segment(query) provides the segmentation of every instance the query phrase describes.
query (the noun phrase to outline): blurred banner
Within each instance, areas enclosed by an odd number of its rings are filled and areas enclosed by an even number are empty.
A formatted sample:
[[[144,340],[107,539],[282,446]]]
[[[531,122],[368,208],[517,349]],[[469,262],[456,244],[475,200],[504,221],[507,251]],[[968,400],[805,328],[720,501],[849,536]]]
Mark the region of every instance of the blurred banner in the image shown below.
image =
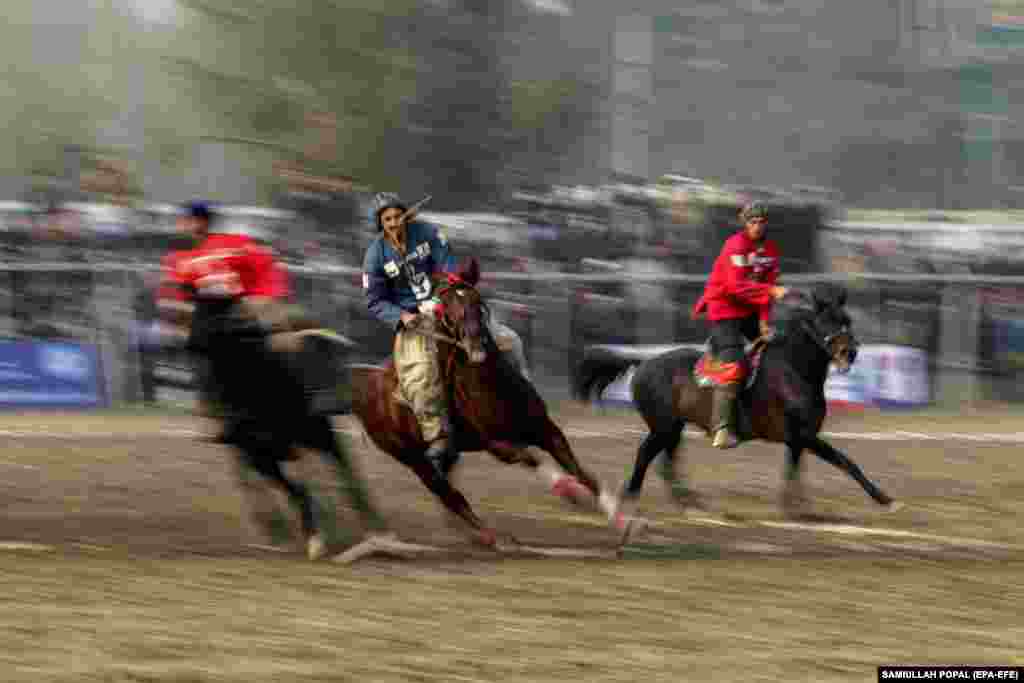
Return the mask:
[[[92,408],[106,405],[106,392],[97,348],[92,345],[68,342],[22,341],[1,341],[0,346],[0,406],[7,408],[30,407]]]
[[[831,370],[825,386],[825,396],[830,408],[865,408],[871,406],[881,408],[915,408],[928,405],[931,401],[928,355],[924,350],[906,346],[886,345],[866,345],[859,348],[857,360],[848,374],[841,374]],[[604,405],[632,405],[631,381],[637,366],[632,366],[602,392],[598,402]],[[637,365],[645,360],[677,348],[701,349],[698,345],[650,346],[607,345],[601,347],[609,350],[624,358],[636,361]]]
[[[931,398],[928,355],[924,350],[912,347],[891,345],[865,345],[859,348],[857,359],[850,372],[844,375],[831,370],[825,386],[825,395],[830,407],[844,407],[915,408],[929,405]]]

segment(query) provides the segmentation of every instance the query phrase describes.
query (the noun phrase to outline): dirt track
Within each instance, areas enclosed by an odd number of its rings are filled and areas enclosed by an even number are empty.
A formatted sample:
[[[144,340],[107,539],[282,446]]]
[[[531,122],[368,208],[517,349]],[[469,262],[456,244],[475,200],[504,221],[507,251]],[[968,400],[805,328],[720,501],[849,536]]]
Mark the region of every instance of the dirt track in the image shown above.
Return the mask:
[[[687,438],[687,470],[694,486],[725,514],[725,524],[684,518],[670,501],[653,467],[649,473],[641,512],[656,523],[651,533],[656,543],[714,543],[723,552],[778,545],[774,552],[835,553],[864,547],[959,552],[1015,550],[1020,538],[1024,473],[1017,465],[1019,446],[960,440],[920,442],[906,436],[889,442],[845,438],[833,439],[879,484],[908,508],[888,515],[870,501],[846,475],[806,454],[804,479],[822,522],[876,528],[876,534],[822,533],[786,527],[776,505],[783,453],[780,446],[751,444],[731,453],[717,453],[700,437]],[[211,425],[190,417],[52,417],[7,419],[0,486],[7,526],[0,541],[56,545],[65,548],[92,546],[129,554],[248,554],[266,539],[249,526],[233,477],[230,451],[195,439]],[[500,464],[484,454],[467,455],[456,480],[483,516],[525,543],[612,548],[618,540],[597,513],[567,505],[552,497],[528,471]],[[337,424],[353,450],[374,496],[397,532],[410,541],[472,550],[411,473],[368,445],[354,424],[342,419]],[[576,410],[560,417],[580,459],[612,487],[617,487],[629,471],[642,426],[633,415]],[[297,476],[316,481],[322,492],[328,490],[327,471],[314,456],[289,466]],[[829,430],[853,436],[869,432],[870,419],[853,416],[830,422]]]
[[[687,468],[694,486],[733,519],[727,526],[685,519],[671,503],[652,468],[641,512],[658,524],[617,561],[507,560],[471,547],[409,472],[353,435],[349,440],[377,501],[402,539],[443,547],[446,552],[407,562],[376,559],[350,567],[308,564],[299,552],[282,555],[257,547],[266,541],[247,521],[225,449],[193,440],[208,425],[188,417],[9,416],[0,420],[7,447],[0,459],[0,501],[3,511],[0,553],[6,609],[16,609],[0,622],[25,636],[9,649],[15,680],[395,680],[564,680],[569,671],[598,680],[636,680],[609,655],[580,652],[578,666],[565,668],[572,657],[552,642],[547,661],[519,670],[509,663],[546,650],[527,633],[564,634],[566,647],[589,647],[581,636],[598,637],[572,615],[621,630],[637,643],[661,643],[664,658],[691,651],[666,636],[641,633],[658,603],[659,577],[679,577],[698,591],[686,613],[697,621],[681,629],[720,659],[703,677],[730,681],[729,641],[742,636],[697,607],[740,600],[746,590],[759,606],[746,621],[755,632],[781,618],[778,634],[813,641],[814,628],[802,629],[792,619],[832,619],[823,610],[836,598],[829,577],[870,603],[895,609],[941,599],[952,612],[931,617],[931,627],[959,612],[988,643],[960,639],[960,651],[908,636],[908,654],[942,658],[962,651],[995,663],[1021,663],[1020,570],[1024,565],[1024,474],[1018,445],[955,441],[833,439],[879,484],[908,508],[885,515],[842,473],[805,455],[805,483],[827,525],[814,529],[787,527],[775,504],[782,467],[781,447],[752,444],[730,453],[713,452],[702,438],[688,439]],[[385,588],[425,582],[449,601],[419,595],[414,621],[463,602],[468,612],[452,617],[464,628],[484,628],[518,600],[490,594],[525,590],[522,618],[485,642],[465,641],[471,634],[445,630],[442,640],[464,642],[466,663],[454,669],[438,662],[389,669],[384,652],[399,656],[403,646],[355,655],[348,673],[330,667],[324,653],[263,653],[264,668],[252,669],[238,652],[211,643],[212,651],[182,655],[188,667],[146,652],[147,643],[159,642],[159,610],[171,610],[167,627],[183,638],[189,602],[204,594],[209,618],[238,637],[286,639],[279,624],[262,624],[256,600],[267,599],[267,610],[322,609],[315,584],[346,606],[337,618],[370,620],[345,637],[382,629],[359,599],[362,591],[386,605]],[[458,483],[482,516],[527,545],[613,549],[618,538],[596,513],[570,507],[553,497],[527,472],[474,453],[457,473]],[[580,459],[612,486],[618,486],[631,464],[641,426],[635,416],[568,408],[559,414]],[[780,663],[767,671],[813,679],[873,680],[879,641],[867,639],[858,658],[842,654],[847,666],[814,664],[837,651],[804,644],[747,644],[743,649]],[[853,416],[831,420],[827,430],[853,433],[890,430],[1014,432],[1016,424],[990,419]],[[532,620],[526,603],[543,610],[545,590],[585,594],[606,578],[611,595],[591,596],[618,617],[577,604],[560,621]],[[97,627],[101,600],[112,625],[133,617],[139,620],[138,657],[130,646],[131,629],[117,632],[128,648],[116,656],[79,632]],[[639,651],[624,651],[617,660],[638,666],[647,680],[679,680],[676,662],[659,667]],[[290,469],[326,489],[326,469],[309,457]],[[871,614],[855,608],[853,619],[836,625],[848,638],[871,627]],[[289,633],[295,642],[316,649],[320,636],[307,624]],[[41,657],[66,650],[78,658],[79,672]],[[412,639],[428,658],[439,636],[418,631]],[[59,598],[62,577],[85,590]],[[903,584],[900,596],[868,588]],[[488,656],[486,650],[511,641],[513,650]],[[244,623],[221,624],[236,607]],[[49,644],[37,652],[28,645],[34,635]],[[487,675],[484,661],[499,667],[498,676]],[[921,595],[941,585],[947,596]],[[287,598],[274,592],[278,584],[289,586]],[[232,590],[250,593],[224,600]]]

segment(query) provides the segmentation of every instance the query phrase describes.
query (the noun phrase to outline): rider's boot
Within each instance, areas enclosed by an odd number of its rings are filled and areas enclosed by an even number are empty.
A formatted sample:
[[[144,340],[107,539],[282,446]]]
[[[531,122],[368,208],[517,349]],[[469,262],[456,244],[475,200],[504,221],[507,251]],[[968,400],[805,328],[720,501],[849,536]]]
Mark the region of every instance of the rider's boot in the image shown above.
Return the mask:
[[[714,435],[712,444],[714,448],[723,449],[735,448],[739,442],[736,436],[734,423],[735,405],[739,389],[739,383],[729,383],[714,387],[713,393],[712,428]]]
[[[459,456],[458,452],[454,446],[454,440],[446,435],[444,435],[439,438],[430,444],[425,454],[426,458],[430,461],[436,471],[442,478],[447,479]]]

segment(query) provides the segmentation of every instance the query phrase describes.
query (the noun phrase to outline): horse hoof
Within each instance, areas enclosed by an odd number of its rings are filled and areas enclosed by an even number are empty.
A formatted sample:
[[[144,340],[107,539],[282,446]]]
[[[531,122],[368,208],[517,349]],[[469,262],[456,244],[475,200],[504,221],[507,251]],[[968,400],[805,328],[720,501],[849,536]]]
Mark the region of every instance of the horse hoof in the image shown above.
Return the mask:
[[[323,558],[327,551],[327,546],[320,534],[315,534],[310,537],[307,543],[307,555],[310,560],[315,561]]]
[[[621,533],[619,543],[620,548],[626,545],[636,536],[645,532],[649,525],[649,522],[643,518],[631,516],[627,517],[619,515],[620,520],[617,520],[617,526]]]
[[[624,533],[630,526],[634,518],[633,517],[622,512],[617,512],[612,519],[612,526],[617,530]]]
[[[615,495],[606,490],[602,490],[598,498],[598,506],[606,515],[609,521],[617,525],[619,518],[624,516],[622,512],[623,504],[623,497]]]
[[[557,496],[568,500],[574,503],[578,503],[590,493],[574,476],[565,476],[558,479],[552,486],[552,493]]]
[[[518,539],[511,535],[504,535],[503,538],[498,539],[493,547],[497,550],[505,552],[514,552],[521,549],[522,545]]]
[[[476,538],[477,542],[486,547],[491,548],[496,548],[498,539],[496,531],[492,529],[482,529],[478,531]]]

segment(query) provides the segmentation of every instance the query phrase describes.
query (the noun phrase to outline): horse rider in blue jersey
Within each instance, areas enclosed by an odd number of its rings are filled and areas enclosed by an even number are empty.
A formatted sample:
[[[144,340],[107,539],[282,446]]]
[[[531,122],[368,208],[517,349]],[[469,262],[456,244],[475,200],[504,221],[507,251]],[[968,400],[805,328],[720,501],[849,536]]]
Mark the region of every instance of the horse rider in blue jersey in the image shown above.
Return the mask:
[[[395,330],[393,356],[401,397],[412,409],[428,447],[426,455],[442,476],[457,458],[452,436],[450,408],[437,356],[436,343],[430,336],[416,332],[418,328],[428,328],[432,323],[432,275],[439,272],[452,272],[454,268],[446,236],[438,226],[413,219],[415,214],[395,193],[380,193],[375,196],[373,218],[379,234],[366,251],[363,269],[363,283],[368,309],[375,317]]]

